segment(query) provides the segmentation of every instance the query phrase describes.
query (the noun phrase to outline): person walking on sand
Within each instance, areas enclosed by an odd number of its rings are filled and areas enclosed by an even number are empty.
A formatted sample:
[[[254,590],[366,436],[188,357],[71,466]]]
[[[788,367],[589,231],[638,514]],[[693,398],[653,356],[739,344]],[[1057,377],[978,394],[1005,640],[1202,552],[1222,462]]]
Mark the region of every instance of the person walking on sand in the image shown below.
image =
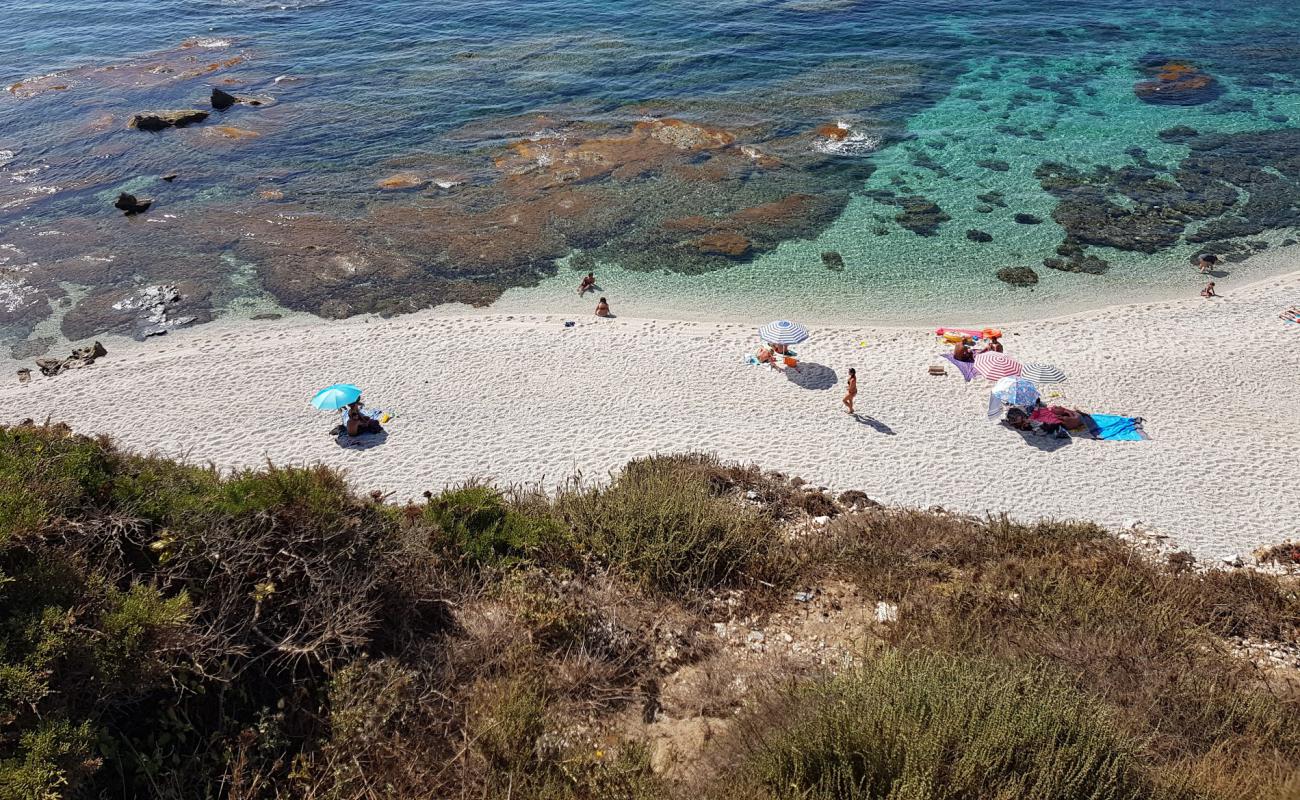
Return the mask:
[[[1218,258],[1215,254],[1210,253],[1206,253],[1199,256],[1199,271],[1203,274],[1208,272],[1217,264]]]
[[[857,383],[856,372],[854,368],[850,368],[848,373],[847,390],[842,402],[847,411],[850,415],[854,414],[854,403],[857,392]]]
[[[1210,280],[1201,292],[1201,296],[1208,299],[1220,296],[1215,291],[1215,282]]]
[[[584,295],[586,291],[592,290],[595,285],[594,272],[589,272],[582,280],[577,291],[580,297]]]
[[[610,317],[611,315],[610,308],[606,298],[604,297],[600,297],[595,312],[596,316],[601,317]]]

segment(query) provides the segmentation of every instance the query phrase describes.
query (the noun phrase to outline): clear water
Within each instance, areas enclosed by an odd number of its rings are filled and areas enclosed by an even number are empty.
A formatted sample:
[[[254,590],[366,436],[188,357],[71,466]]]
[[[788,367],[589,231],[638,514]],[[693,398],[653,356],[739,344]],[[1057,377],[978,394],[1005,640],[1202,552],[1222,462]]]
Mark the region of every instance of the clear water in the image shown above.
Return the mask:
[[[1090,248],[1112,264],[1105,275],[1079,275],[1042,268],[1066,233],[1051,219],[1056,202],[1033,175],[1044,161],[1084,168],[1132,165],[1135,145],[1161,167],[1174,167],[1189,149],[1156,136],[1174,124],[1223,133],[1300,127],[1300,30],[1291,1],[1272,0],[1246,5],[1199,0],[1056,3],[1043,0],[939,2],[836,0],[684,2],[459,0],[435,4],[406,0],[293,2],[92,0],[84,3],[26,2],[9,7],[0,35],[0,85],[58,72],[39,86],[68,85],[30,97],[0,92],[0,331],[6,344],[57,330],[71,338],[127,323],[111,304],[144,283],[178,280],[201,310],[258,309],[276,303],[320,313],[324,301],[385,295],[378,306],[355,302],[353,310],[402,310],[394,299],[499,301],[500,307],[572,307],[568,246],[548,249],[527,263],[461,270],[455,256],[428,255],[444,243],[385,228],[393,213],[426,213],[420,224],[435,228],[462,207],[490,213],[495,194],[509,189],[492,162],[512,143],[558,130],[611,136],[648,117],[679,117],[734,132],[741,142],[771,148],[836,120],[851,125],[862,147],[765,187],[759,178],[708,188],[655,176],[600,185],[626,206],[599,236],[583,235],[612,303],[625,312],[750,318],[780,309],[816,320],[862,316],[897,322],[961,313],[1011,314],[1109,303],[1150,291],[1180,292],[1196,283],[1185,262],[1198,246],[1184,241],[1150,254]],[[750,184],[760,202],[787,191],[851,189],[852,197],[833,219],[787,236],[771,250],[711,272],[674,260],[671,248],[642,261],[627,230],[657,228],[678,191],[689,192],[689,213],[734,211]],[[1199,106],[1149,105],[1134,97],[1138,60],[1153,53],[1194,60],[1224,87],[1223,97]],[[239,107],[196,128],[152,134],[125,129],[132,111],[201,106],[212,84],[275,101],[260,109]],[[176,63],[178,43],[198,39],[198,65],[241,54],[241,63],[194,79],[128,80],[130,63]],[[872,199],[870,190],[901,186],[938,204],[949,217],[930,237],[898,225],[898,207]],[[382,192],[375,181],[410,170],[471,188],[463,196],[429,181],[410,192]],[[272,238],[249,220],[270,220],[296,233],[305,219],[324,220],[297,242],[250,250],[249,241]],[[110,206],[120,190],[152,197],[156,206],[143,218],[126,220]],[[1033,290],[1010,288],[993,276],[998,267],[1034,265],[1041,281]],[[229,139],[201,129],[220,123],[255,131],[257,138]],[[286,268],[277,254],[302,252],[317,234],[327,246]],[[1275,249],[1295,232],[1287,224],[1253,237]],[[979,193],[1001,191],[1006,206],[981,214]],[[1261,271],[1249,262],[1227,268],[1232,281]],[[820,254],[840,252],[844,270],[827,270]],[[992,243],[969,241],[969,228],[992,234]],[[481,224],[473,217],[446,226],[462,232]],[[1016,212],[1041,217],[1040,225],[1017,224]],[[1005,172],[978,165],[988,159],[1007,162]],[[128,65],[111,74],[88,71],[109,64]],[[354,239],[370,260],[345,251]]]

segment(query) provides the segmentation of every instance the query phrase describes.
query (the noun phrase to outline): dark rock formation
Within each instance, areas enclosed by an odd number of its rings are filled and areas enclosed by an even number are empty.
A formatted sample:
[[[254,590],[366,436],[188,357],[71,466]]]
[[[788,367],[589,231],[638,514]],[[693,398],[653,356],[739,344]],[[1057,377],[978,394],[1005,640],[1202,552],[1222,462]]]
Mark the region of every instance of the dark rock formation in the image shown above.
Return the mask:
[[[999,207],[1006,207],[1003,193],[999,191],[990,191],[976,195],[978,199],[989,205]]]
[[[1016,213],[1014,219],[1017,224],[1032,225],[1041,224],[1043,220],[1035,215],[1021,212],[1023,213]]]
[[[195,109],[177,110],[137,113],[131,118],[128,127],[149,131],[159,131],[172,127],[184,127],[201,122],[209,116],[209,112]]]
[[[65,359],[49,358],[38,358],[35,363],[43,375],[51,377],[68,370],[80,368],[94,363],[95,359],[107,356],[107,351],[99,341],[95,341],[92,345],[72,350],[71,355]]]
[[[821,254],[821,259],[823,263],[829,270],[839,272],[845,268],[845,263],[841,254],[835,251],[826,251]]]
[[[226,92],[219,88],[213,88],[211,93],[210,100],[211,105],[215,110],[223,111],[231,107],[239,102],[239,98]]]
[[[1005,267],[998,270],[996,275],[998,279],[1013,286],[1024,288],[1036,285],[1039,281],[1038,275],[1032,268],[1021,266],[1019,267]]]
[[[1174,105],[1193,105],[1205,103],[1218,98],[1222,93],[1222,87],[1215,78],[1187,61],[1155,57],[1143,61],[1139,68],[1146,79],[1135,83],[1134,90],[1138,98],[1148,103]]]
[[[993,236],[987,232],[976,229],[970,229],[966,231],[966,238],[972,242],[987,243],[993,241]]]
[[[148,199],[141,199],[129,193],[120,193],[113,206],[122,211],[127,216],[132,216],[146,211],[152,205],[152,200]]]
[[[1183,125],[1179,125],[1167,129],[1161,130],[1157,135],[1161,141],[1172,143],[1185,143],[1199,135],[1198,131],[1191,127]]]
[[[895,216],[894,220],[903,227],[921,236],[931,236],[936,235],[941,224],[952,219],[934,202],[921,196],[914,195],[898,198],[897,203],[902,209],[901,213]]]
[[[178,173],[172,172],[173,173],[168,173],[161,176],[162,180],[169,183],[175,181],[179,177]]]
[[[1010,170],[1010,164],[1004,160],[992,159],[985,159],[976,162],[978,166],[993,171],[1002,172],[1006,172]]]
[[[978,213],[985,214],[991,213],[995,210],[993,206],[985,204],[981,204],[976,206],[974,210]]]
[[[1093,255],[1080,253],[1064,258],[1047,258],[1043,260],[1044,266],[1060,271],[1091,274],[1101,274],[1107,271],[1110,263]]]

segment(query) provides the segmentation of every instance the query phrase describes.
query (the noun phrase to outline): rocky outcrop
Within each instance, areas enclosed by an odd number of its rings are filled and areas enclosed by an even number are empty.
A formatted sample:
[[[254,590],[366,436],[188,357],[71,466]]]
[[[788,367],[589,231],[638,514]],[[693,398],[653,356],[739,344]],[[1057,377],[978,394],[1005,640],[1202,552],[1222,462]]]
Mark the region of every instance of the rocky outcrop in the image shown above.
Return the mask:
[[[1215,78],[1188,61],[1154,57],[1143,61],[1138,67],[1146,79],[1135,83],[1134,90],[1137,97],[1147,103],[1171,105],[1193,105],[1205,103],[1218,98],[1222,93],[1222,88]]]
[[[105,90],[142,90],[213,75],[243,63],[246,56],[240,52],[232,52],[233,46],[226,41],[190,39],[175,47],[116,63],[80,67],[22,80],[8,86],[8,92],[21,100],[49,93],[89,87]]]
[[[836,272],[844,271],[845,263],[841,253],[834,251],[826,251],[821,254],[821,260],[828,270]]]
[[[1169,143],[1186,143],[1200,134],[1195,128],[1183,125],[1178,125],[1158,132],[1157,137],[1162,141]]]
[[[951,216],[944,212],[938,204],[924,197],[912,195],[897,198],[896,203],[903,210],[893,218],[901,226],[921,236],[933,236],[937,234],[940,225],[944,222],[951,220]]]
[[[1013,286],[1024,288],[1036,285],[1040,281],[1037,274],[1031,267],[1020,266],[1018,267],[1005,267],[998,270],[996,274],[998,279]]]
[[[134,195],[129,193],[120,193],[113,206],[122,211],[125,216],[132,216],[145,212],[152,204],[152,200],[138,198]]]
[[[209,112],[195,109],[183,109],[137,113],[131,117],[128,127],[136,129],[155,132],[174,127],[184,127],[204,121],[209,116]]]
[[[215,110],[223,111],[233,106],[239,102],[239,98],[219,88],[213,88],[210,97],[210,104]]]
[[[745,256],[752,250],[753,244],[749,239],[735,232],[720,232],[706,235],[694,241],[694,247],[700,252],[706,254],[721,255],[731,258],[739,258]]]
[[[972,242],[983,243],[993,242],[993,236],[990,234],[984,231],[976,229],[970,229],[966,231],[966,238]]]
[[[49,358],[39,358],[34,362],[42,374],[48,377],[52,377],[69,370],[76,369],[93,364],[96,359],[106,356],[108,352],[98,340],[91,345],[72,350],[71,355],[65,359]]]

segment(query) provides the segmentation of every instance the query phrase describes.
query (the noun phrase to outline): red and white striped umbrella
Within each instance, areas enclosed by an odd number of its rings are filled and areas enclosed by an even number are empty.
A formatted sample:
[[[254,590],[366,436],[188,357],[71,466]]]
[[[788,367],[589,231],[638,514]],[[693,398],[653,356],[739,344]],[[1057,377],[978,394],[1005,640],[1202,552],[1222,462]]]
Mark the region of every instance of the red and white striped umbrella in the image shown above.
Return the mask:
[[[997,381],[1005,377],[1017,377],[1021,375],[1022,367],[1020,362],[1002,353],[990,351],[978,354],[975,358],[974,363],[975,370],[988,380]]]

